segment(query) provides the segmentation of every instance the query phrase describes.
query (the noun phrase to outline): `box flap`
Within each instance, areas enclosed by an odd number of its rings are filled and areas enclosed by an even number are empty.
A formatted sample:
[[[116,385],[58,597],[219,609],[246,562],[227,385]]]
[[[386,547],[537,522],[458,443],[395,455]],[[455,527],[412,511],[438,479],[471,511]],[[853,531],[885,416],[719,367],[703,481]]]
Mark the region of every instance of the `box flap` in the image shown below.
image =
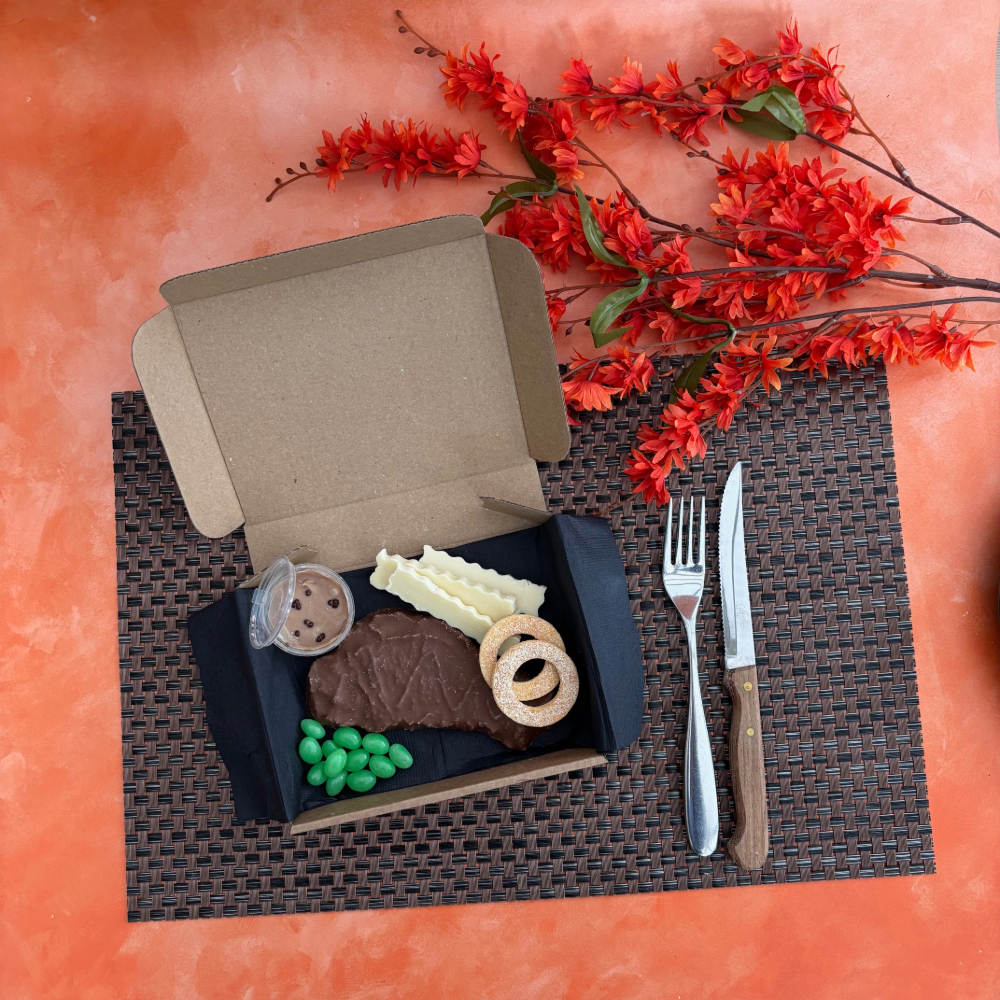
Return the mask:
[[[174,278],[160,286],[160,293],[169,304],[173,305],[353,264],[379,257],[385,257],[483,234],[484,228],[477,216],[453,215],[400,226],[223,266]]]
[[[175,320],[146,324],[136,337],[135,362],[172,462],[177,452],[181,489],[205,503],[192,505],[191,517],[205,534],[224,534],[245,519],[248,544],[256,568],[303,543],[319,549],[319,560],[339,570],[369,564],[381,545],[403,553],[419,551],[421,544],[455,545],[526,526],[514,511],[487,510],[478,500],[484,493],[542,512],[545,505],[532,456],[555,461],[568,450],[568,434],[540,276],[529,251],[514,240],[487,236],[476,217],[454,215],[176,278],[161,287]]]
[[[190,516],[201,532],[209,537],[222,537],[244,523],[244,515],[171,310],[166,308],[142,325],[133,339],[132,358],[139,380],[156,421],[157,429]]]
[[[558,461],[566,457],[570,446],[570,434],[566,416],[565,402],[558,377],[553,378],[553,372],[558,371],[541,274],[532,252],[518,240],[487,233],[487,240],[529,451],[537,461]]]

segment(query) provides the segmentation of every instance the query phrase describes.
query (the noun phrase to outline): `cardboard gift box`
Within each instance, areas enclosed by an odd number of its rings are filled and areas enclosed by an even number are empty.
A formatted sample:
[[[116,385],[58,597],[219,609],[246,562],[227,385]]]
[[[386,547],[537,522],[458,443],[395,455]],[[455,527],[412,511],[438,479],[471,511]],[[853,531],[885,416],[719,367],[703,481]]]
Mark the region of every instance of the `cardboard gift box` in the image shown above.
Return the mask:
[[[274,558],[308,545],[311,558],[343,574],[370,567],[379,548],[414,556],[427,544],[451,550],[504,538],[527,540],[548,518],[535,461],[558,461],[569,451],[569,435],[540,274],[531,253],[517,241],[486,233],[476,217],[453,215],[179,277],[161,286],[168,307],[141,326],[133,341],[133,361],[192,521],[202,534],[218,538],[243,525],[253,566],[261,572]],[[579,611],[579,595],[588,592],[587,542],[566,560],[565,585],[572,631],[566,646],[586,661],[582,679],[593,687],[586,700],[602,742],[638,736],[643,664],[619,559],[616,582],[609,579],[607,524],[588,517],[590,538],[603,527],[598,585]],[[296,818],[298,829],[326,825],[604,762],[593,747],[563,746],[555,751],[435,782],[338,800]],[[229,734],[240,692],[205,683],[210,724],[230,772],[237,749]],[[268,770],[277,774],[281,747],[297,735],[270,731],[261,710],[249,711]],[[239,673],[258,706],[269,698],[259,686],[276,683],[259,661]],[[602,676],[612,674],[618,727],[603,726]]]

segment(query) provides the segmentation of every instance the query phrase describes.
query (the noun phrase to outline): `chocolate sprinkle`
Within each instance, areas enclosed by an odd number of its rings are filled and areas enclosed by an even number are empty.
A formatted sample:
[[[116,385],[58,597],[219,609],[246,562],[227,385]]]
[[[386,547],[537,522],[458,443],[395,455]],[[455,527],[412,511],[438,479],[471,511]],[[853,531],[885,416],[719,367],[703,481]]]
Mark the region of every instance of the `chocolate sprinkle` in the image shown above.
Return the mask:
[[[315,624],[311,621],[307,619],[303,619],[303,624],[308,628],[313,628]]]
[[[301,602],[297,598],[293,600],[291,607],[296,610],[301,610]]]

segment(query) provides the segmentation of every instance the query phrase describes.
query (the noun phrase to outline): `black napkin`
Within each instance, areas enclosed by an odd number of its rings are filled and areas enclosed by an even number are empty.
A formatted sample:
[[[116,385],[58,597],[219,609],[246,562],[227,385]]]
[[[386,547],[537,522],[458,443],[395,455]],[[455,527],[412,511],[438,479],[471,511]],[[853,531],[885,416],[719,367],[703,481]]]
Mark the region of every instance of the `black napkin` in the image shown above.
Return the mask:
[[[560,632],[581,676],[580,696],[571,713],[524,751],[512,751],[484,734],[444,730],[390,731],[385,736],[406,746],[414,758],[413,766],[376,785],[379,792],[408,787],[531,758],[556,749],[577,746],[612,752],[628,745],[638,737],[641,725],[643,670],[641,646],[632,615],[622,563],[608,522],[600,518],[556,515],[540,526],[452,548],[450,552],[501,572],[543,584],[548,588],[540,614]],[[237,822],[266,817],[289,822],[301,812],[330,802],[322,787],[316,788],[305,782],[306,765],[298,758],[299,722],[306,717],[306,681],[312,658],[293,656],[273,646],[258,651],[249,644],[248,629],[252,590],[237,590],[190,616],[188,628],[194,655],[200,669],[209,727],[229,772]],[[371,567],[342,574],[353,592],[357,621],[379,608],[408,606],[397,598],[370,585]],[[341,798],[355,795],[345,788]]]

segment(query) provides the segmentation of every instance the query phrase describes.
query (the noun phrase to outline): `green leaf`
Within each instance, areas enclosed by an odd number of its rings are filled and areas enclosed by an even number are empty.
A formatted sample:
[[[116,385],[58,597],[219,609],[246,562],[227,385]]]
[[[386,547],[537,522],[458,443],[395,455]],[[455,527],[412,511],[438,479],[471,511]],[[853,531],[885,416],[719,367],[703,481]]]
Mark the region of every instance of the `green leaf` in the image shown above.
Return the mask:
[[[604,234],[594,216],[588,201],[578,185],[574,185],[576,191],[583,231],[593,255],[598,259],[606,263],[634,270],[623,257],[608,250],[603,243]]]
[[[484,226],[488,224],[494,217],[511,208],[515,205],[515,201],[508,197],[504,191],[500,191],[493,199],[490,206],[481,216],[481,221]]]
[[[508,185],[495,195],[489,208],[480,216],[481,220],[484,226],[497,215],[513,207],[516,200],[530,200],[536,193],[548,198],[556,189],[556,184],[541,180],[536,181],[519,181]]]
[[[806,131],[807,124],[798,98],[790,89],[780,85],[773,85],[768,88],[770,96],[765,107],[777,120],[794,130],[798,135]]]
[[[554,184],[540,180],[535,181],[519,181],[506,185],[503,190],[510,197],[516,198],[531,197],[536,193],[546,197],[555,192],[556,188]]]
[[[681,391],[686,390],[693,395],[698,391],[700,384],[713,354],[720,349],[731,344],[736,336],[736,328],[732,323],[717,318],[693,316],[677,310],[670,310],[676,315],[688,321],[704,325],[724,325],[729,332],[727,337],[714,345],[702,355],[697,358],[674,379],[669,398],[669,403],[676,402]]]
[[[535,176],[554,184],[556,180],[556,175],[554,169],[550,166],[544,163],[536,156],[528,150],[524,142],[520,128],[517,132],[519,142],[522,153],[525,159]]]
[[[782,141],[792,141],[798,136],[797,132],[778,121],[768,113],[749,111],[740,108],[739,113],[743,120],[739,121],[727,115],[727,120],[736,127],[744,131],[773,140]]]
[[[760,115],[767,121],[768,115],[794,134],[791,138],[806,131],[806,121],[798,98],[789,88],[775,84],[740,105],[740,112],[749,112],[750,121],[760,124]],[[745,126],[745,130],[770,138],[786,138]],[[744,127],[738,122],[733,123],[740,127]]]
[[[670,404],[676,402],[681,391],[685,389],[693,395],[697,392],[700,382],[704,375],[709,362],[714,352],[719,348],[717,344],[700,356],[686,368],[674,379],[669,399]]]
[[[620,329],[609,329],[627,307],[645,291],[649,284],[648,276],[642,275],[638,284],[617,289],[609,294],[599,302],[593,311],[590,321],[590,329],[595,347],[604,346],[619,337],[624,331]]]
[[[740,110],[744,110],[754,112],[759,112],[763,110],[770,95],[770,87],[760,93],[756,96],[740,105]]]

